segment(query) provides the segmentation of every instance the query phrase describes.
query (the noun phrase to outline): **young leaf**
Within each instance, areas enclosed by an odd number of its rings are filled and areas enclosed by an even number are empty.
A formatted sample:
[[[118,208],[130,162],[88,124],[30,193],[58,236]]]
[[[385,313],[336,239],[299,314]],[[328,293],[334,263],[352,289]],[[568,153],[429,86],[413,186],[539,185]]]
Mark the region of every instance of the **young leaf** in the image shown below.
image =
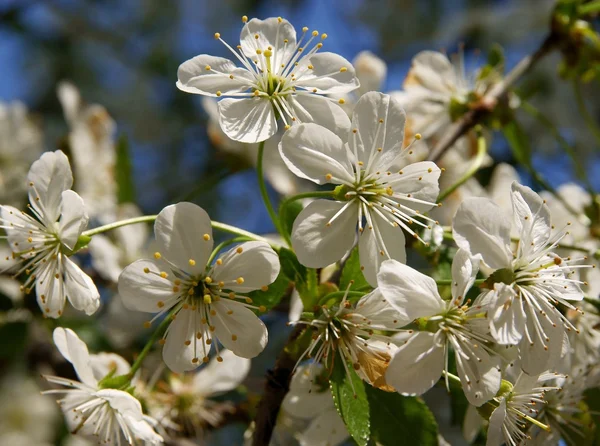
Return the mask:
[[[394,392],[387,392],[365,385],[366,393],[370,410],[371,428],[372,439],[382,446],[391,446],[399,444],[399,438],[410,439],[411,444],[426,446],[438,445],[438,427],[434,417],[427,406],[421,399],[413,397],[406,397]]]
[[[287,291],[290,281],[283,271],[280,271],[279,275],[273,283],[269,285],[266,290],[258,290],[248,293],[248,295],[252,300],[254,305],[259,307],[264,306],[268,310],[278,304]]]
[[[531,147],[527,135],[519,124],[514,119],[503,126],[503,133],[512,151],[513,155],[518,162],[526,166],[531,166]]]
[[[336,355],[333,369],[330,379],[330,386],[334,401],[338,412],[344,421],[349,432],[359,446],[366,446],[370,438],[370,428],[369,405],[365,389],[368,385],[364,383],[350,366],[347,373],[343,363],[344,359],[340,356]]]
[[[359,290],[369,286],[368,282],[365,279],[361,269],[358,248],[359,247],[355,247],[345,263],[341,275],[340,280],[339,289],[345,291],[352,280],[354,281],[349,290]]]
[[[289,235],[291,236],[293,224],[298,214],[302,211],[303,207],[301,202],[297,200],[298,201],[293,201],[287,204],[287,206],[281,206],[279,216],[283,230]]]

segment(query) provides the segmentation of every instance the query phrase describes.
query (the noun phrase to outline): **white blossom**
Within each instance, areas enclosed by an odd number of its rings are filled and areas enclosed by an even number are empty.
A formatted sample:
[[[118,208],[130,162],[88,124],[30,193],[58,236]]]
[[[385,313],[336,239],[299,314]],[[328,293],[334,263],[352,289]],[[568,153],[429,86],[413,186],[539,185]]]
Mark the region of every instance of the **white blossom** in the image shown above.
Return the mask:
[[[220,124],[225,134],[234,140],[249,143],[264,141],[276,133],[278,117],[282,120],[286,128],[295,122],[329,122],[333,128],[344,115],[343,110],[333,101],[323,95],[349,92],[357,88],[359,84],[351,64],[341,56],[327,52],[319,52],[327,35],[314,31],[307,34],[308,28],[304,27],[302,37],[297,41],[295,28],[283,18],[253,19],[249,21],[244,17],[245,24],[240,34],[240,45],[235,50],[222,39],[219,33],[215,33],[215,38],[221,41],[233,54],[242,67],[238,67],[229,59],[202,54],[183,63],[178,70],[178,88],[186,92],[216,97],[227,96],[219,102]]]
[[[21,259],[21,267],[15,275],[24,273],[28,276],[22,288],[27,294],[35,286],[38,303],[45,316],[55,318],[61,316],[67,298],[75,308],[89,315],[94,313],[99,307],[100,300],[98,291],[92,280],[69,258],[76,246],[80,236],[87,225],[88,219],[82,198],[70,189],[73,182],[73,178],[67,157],[60,151],[46,153],[32,165],[28,175],[30,210],[33,216],[10,206],[0,206],[0,227],[5,229],[13,257]]]
[[[58,402],[65,415],[71,433],[86,436],[97,436],[103,443],[118,444],[161,444],[164,439],[154,431],[152,425],[157,422],[143,413],[140,402],[128,392],[111,388],[103,388],[100,380],[110,373],[117,375],[129,372],[129,364],[117,355],[113,354],[90,355],[84,342],[70,329],[56,328],[53,335],[55,345],[66,360],[72,364],[80,381],[53,376],[45,376],[47,381],[67,387],[67,389],[48,390],[45,394],[65,394]]]
[[[239,294],[266,288],[277,278],[280,267],[277,255],[266,242],[253,241],[243,243],[220,255],[212,265],[207,264],[213,248],[211,221],[203,209],[193,204],[184,202],[166,207],[158,216],[155,223],[155,232],[158,248],[153,260],[138,260],[125,269],[119,279],[119,293],[128,309],[157,314],[154,320],[166,314],[174,319],[169,326],[165,335],[163,351],[163,358],[168,367],[176,373],[194,369],[204,362],[208,362],[208,353],[213,344],[219,350],[216,340],[239,357],[252,358],[258,355],[267,344],[267,331],[265,325],[251,309],[262,309],[252,305],[252,298]]]
[[[405,253],[403,229],[416,238],[418,227],[426,227],[435,222],[422,214],[434,206],[438,193],[439,168],[433,162],[419,162],[396,169],[408,149],[403,150],[405,114],[399,104],[387,95],[371,92],[362,96],[354,109],[351,131],[341,137],[314,123],[296,125],[284,135],[279,147],[284,161],[295,174],[319,184],[339,184],[335,200],[319,199],[309,204],[296,218],[292,231],[292,244],[300,262],[309,267],[323,267],[339,260],[354,246],[358,226],[360,262],[366,279],[372,285],[376,285],[376,273],[382,261],[392,258],[404,262]]]
[[[444,372],[448,372],[448,359],[450,348],[454,350],[457,370],[466,396],[471,404],[479,406],[494,396],[499,389],[501,377],[497,361],[489,346],[492,340],[488,333],[485,317],[480,307],[465,305],[466,294],[474,282],[477,272],[467,252],[459,250],[452,263],[452,299],[446,302],[440,297],[434,280],[413,269],[394,260],[385,261],[382,265],[378,277],[379,288],[386,299],[401,315],[401,327],[415,320],[419,320],[420,331],[411,330],[395,335],[399,346],[387,370],[386,379],[398,392],[407,395],[421,395],[435,385]]]

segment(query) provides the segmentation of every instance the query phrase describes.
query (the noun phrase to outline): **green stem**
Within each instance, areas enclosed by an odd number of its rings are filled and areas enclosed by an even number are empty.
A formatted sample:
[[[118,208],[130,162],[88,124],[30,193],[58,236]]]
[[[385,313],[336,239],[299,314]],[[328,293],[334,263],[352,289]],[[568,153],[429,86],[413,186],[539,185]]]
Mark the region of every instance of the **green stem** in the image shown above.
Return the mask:
[[[600,12],[600,1],[596,1],[594,2],[590,2],[582,5],[577,8],[577,12],[579,16],[587,15],[593,13]]]
[[[574,149],[560,133],[551,120],[538,109],[528,102],[523,100],[520,105],[522,109],[540,122],[545,128],[551,132],[559,144],[568,155],[572,161],[577,175],[584,183],[587,190],[590,195],[594,195],[594,191],[587,175],[586,169],[583,166],[578,160]]]
[[[215,221],[211,221],[211,225],[213,229],[219,230],[225,232],[250,239],[256,241],[263,241],[269,243],[267,239],[251,232],[223,223]]]
[[[600,129],[595,121],[594,117],[588,112],[582,93],[580,84],[576,79],[573,83],[573,87],[578,108],[578,109],[586,124],[588,128],[593,135],[597,143],[600,147]]]
[[[232,244],[248,241],[249,241],[253,240],[247,237],[235,237],[235,238],[223,241],[214,248],[207,262],[207,265],[211,265],[212,262],[218,253],[224,248]]]
[[[477,153],[474,159],[466,173],[455,183],[447,189],[441,193],[438,198],[438,202],[441,202],[454,192],[456,189],[462,185],[474,175],[481,167],[487,153],[487,149],[485,139],[478,131],[477,146]]]
[[[278,217],[269,198],[263,172],[263,162],[265,141],[261,141],[258,146],[257,165],[256,167],[260,193],[266,208],[275,228],[289,246],[291,246],[291,242],[290,238],[286,232],[282,230]]]
[[[152,349],[158,338],[162,336],[163,332],[172,321],[172,317],[175,312],[179,309],[175,308],[168,314],[156,329],[138,356],[132,366],[128,374],[129,377],[132,378],[141,366],[145,358]]]
[[[443,372],[441,373],[449,379],[461,385],[462,385],[461,381],[459,377],[451,373],[444,370]]]
[[[157,215],[147,215],[149,216],[144,216],[127,219],[119,221],[88,230],[83,232],[81,235],[89,237],[121,227],[133,224],[153,222],[157,217]]]

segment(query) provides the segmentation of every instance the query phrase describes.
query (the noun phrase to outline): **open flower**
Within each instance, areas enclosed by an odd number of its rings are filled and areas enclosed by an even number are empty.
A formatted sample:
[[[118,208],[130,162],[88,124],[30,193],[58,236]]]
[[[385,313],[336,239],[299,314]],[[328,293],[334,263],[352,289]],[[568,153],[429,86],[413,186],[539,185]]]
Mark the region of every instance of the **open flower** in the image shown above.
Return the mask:
[[[381,292],[388,302],[401,313],[403,326],[417,319],[420,330],[402,333],[402,342],[388,367],[386,379],[399,393],[410,395],[421,395],[435,385],[444,371],[448,372],[448,359],[450,347],[454,349],[457,369],[465,395],[471,404],[479,406],[494,396],[499,389],[501,377],[497,362],[491,354],[488,345],[492,340],[487,331],[486,321],[481,309],[476,306],[469,307],[464,304],[465,296],[473,283],[477,272],[467,252],[459,250],[455,256],[452,266],[452,299],[446,302],[441,299],[434,280],[407,266],[392,260],[386,261],[382,264],[378,277]]]
[[[94,313],[99,307],[100,297],[97,289],[92,280],[69,258],[76,246],[80,236],[87,225],[88,219],[82,198],[70,188],[74,182],[68,160],[62,151],[44,153],[40,159],[33,163],[28,175],[30,209],[34,217],[11,206],[0,206],[0,227],[5,229],[10,247],[14,258],[21,258],[21,268],[16,274],[26,273],[27,277],[22,289],[27,293],[35,286],[38,304],[47,317],[58,318],[62,313],[67,298],[75,308],[89,315]]]
[[[289,168],[297,175],[319,184],[339,184],[335,200],[316,200],[303,209],[294,222],[292,233],[292,244],[300,262],[309,267],[324,267],[341,259],[355,244],[357,226],[360,234],[359,247],[361,265],[366,279],[375,287],[377,270],[382,261],[390,258],[405,262],[405,253],[403,229],[418,238],[411,226],[427,227],[433,221],[421,214],[434,206],[439,191],[438,182],[440,171],[433,162],[420,162],[406,165],[400,170],[391,172],[392,165],[402,153],[405,115],[399,104],[389,96],[374,91],[362,96],[355,108],[352,119],[352,129],[344,139],[316,124],[300,124],[287,131],[280,144],[280,151]],[[427,225],[418,219],[426,219]]]
[[[512,196],[514,225],[520,237],[518,248],[514,256],[511,247],[511,222],[496,204],[486,198],[471,198],[464,201],[459,208],[454,219],[453,234],[458,246],[483,260],[494,271],[488,279],[489,291],[482,294],[477,300],[489,304],[488,311],[491,334],[497,342],[503,345],[518,345],[522,369],[527,373],[535,375],[551,368],[561,356],[563,343],[566,339],[564,327],[575,330],[572,324],[555,306],[558,302],[574,310],[568,300],[583,300],[583,294],[579,286],[580,282],[572,277],[573,270],[587,265],[573,265],[583,259],[564,259],[553,252],[566,234],[563,230],[552,236],[552,228],[549,211],[541,198],[529,188],[514,182],[512,186]]]
[[[66,396],[58,401],[65,415],[69,428],[73,434],[88,436],[97,436],[103,443],[119,444],[126,443],[131,445],[138,444],[160,444],[163,440],[151,426],[157,422],[143,413],[140,402],[128,392],[111,388],[104,388],[98,382],[108,374],[121,374],[129,372],[129,364],[122,358],[114,354],[90,355],[86,346],[72,330],[58,327],[53,331],[54,342],[63,357],[72,364],[81,382],[54,376],[44,376],[47,381],[64,386],[70,389],[50,390],[43,393],[62,393]]]
[[[238,67],[229,59],[202,54],[183,63],[178,70],[178,88],[186,92],[218,97],[229,96],[219,102],[220,124],[225,134],[233,140],[250,143],[264,141],[277,132],[277,119],[281,118],[286,127],[295,122],[331,122],[331,127],[346,114],[335,102],[323,95],[345,93],[356,89],[359,85],[352,66],[346,59],[333,53],[325,52],[316,53],[322,48],[327,35],[313,30],[307,37],[308,28],[304,27],[302,37],[297,42],[295,29],[288,21],[281,18],[255,19],[248,21],[244,15],[245,24],[240,35],[240,44],[236,50],[222,40],[219,33],[215,33],[215,38],[219,40],[231,51],[243,67]]]
[[[267,329],[251,309],[262,309],[252,305],[252,298],[238,294],[266,288],[277,278],[280,267],[277,255],[266,242],[253,241],[244,243],[219,256],[212,266],[207,264],[213,248],[211,221],[203,209],[191,203],[182,202],[163,209],[157,217],[154,228],[159,250],[152,260],[139,260],[126,267],[119,279],[119,292],[127,308],[150,313],[157,313],[154,320],[167,313],[174,319],[167,330],[163,353],[163,358],[168,367],[175,372],[183,372],[197,368],[203,362],[209,362],[208,354],[213,343],[218,350],[217,340],[239,357],[249,358],[257,356],[267,344]]]

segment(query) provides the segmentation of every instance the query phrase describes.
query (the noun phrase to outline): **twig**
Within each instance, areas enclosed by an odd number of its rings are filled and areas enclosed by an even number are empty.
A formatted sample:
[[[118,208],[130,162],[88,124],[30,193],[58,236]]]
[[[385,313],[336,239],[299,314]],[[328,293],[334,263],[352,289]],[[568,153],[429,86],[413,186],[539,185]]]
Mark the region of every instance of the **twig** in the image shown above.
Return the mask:
[[[555,49],[559,42],[558,36],[554,33],[550,33],[539,48],[532,54],[525,57],[506,75],[504,79],[493,87],[482,99],[477,107],[473,108],[463,115],[461,119],[455,123],[453,127],[444,135],[431,151],[430,158],[433,161],[437,161],[459,138],[465,134],[480,121],[484,117],[492,112],[501,98],[507,93],[514,83],[524,75],[544,57]]]

